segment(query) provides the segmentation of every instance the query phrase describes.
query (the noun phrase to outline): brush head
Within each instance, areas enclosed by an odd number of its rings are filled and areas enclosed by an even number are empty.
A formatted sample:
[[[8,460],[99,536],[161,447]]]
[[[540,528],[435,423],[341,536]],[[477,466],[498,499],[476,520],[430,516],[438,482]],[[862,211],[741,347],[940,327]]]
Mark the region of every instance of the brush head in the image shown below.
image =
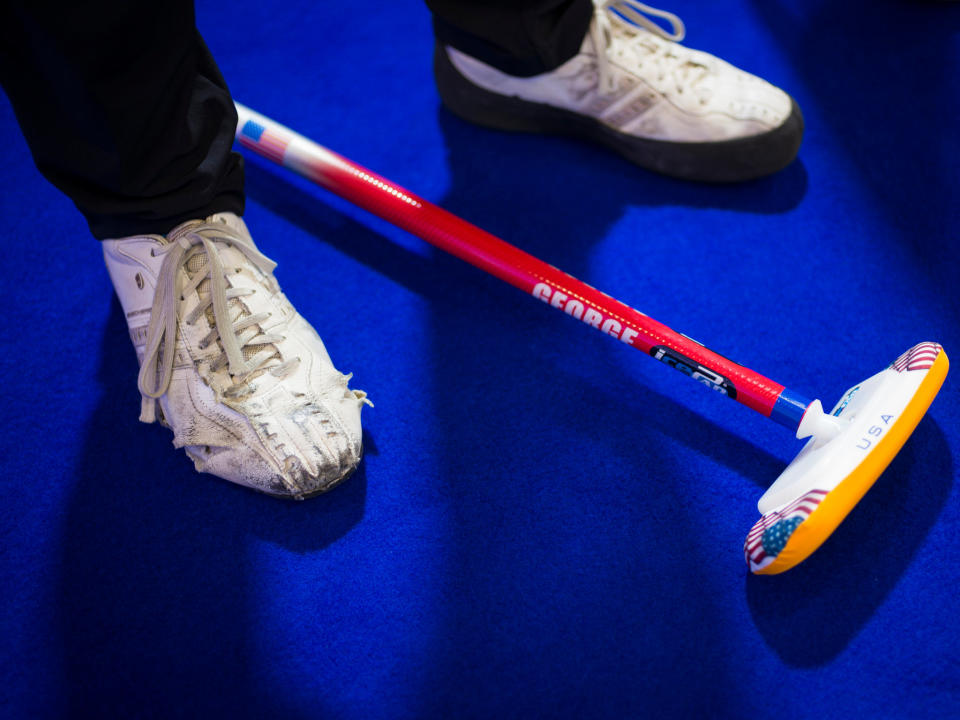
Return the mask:
[[[807,409],[797,431],[797,438],[810,438],[802,450],[761,498],[757,506],[762,516],[748,534],[744,547],[747,564],[754,574],[776,574],[796,566],[816,550],[838,526],[893,459],[925,413],[942,385],[949,366],[946,354],[938,343],[926,342],[910,348],[888,367],[847,391],[829,414],[824,412],[819,401],[814,401]]]

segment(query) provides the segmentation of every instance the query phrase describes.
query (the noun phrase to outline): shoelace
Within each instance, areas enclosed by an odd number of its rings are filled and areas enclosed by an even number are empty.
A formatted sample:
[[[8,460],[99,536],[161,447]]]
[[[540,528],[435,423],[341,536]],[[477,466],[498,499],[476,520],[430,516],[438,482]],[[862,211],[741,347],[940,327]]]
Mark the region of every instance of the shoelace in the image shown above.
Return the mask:
[[[594,0],[594,20],[590,30],[597,55],[597,68],[599,76],[599,93],[610,94],[616,90],[616,81],[607,52],[613,41],[613,26],[632,32],[639,26],[668,41],[679,42],[685,37],[685,28],[681,19],[675,14],[649,6],[636,0]],[[648,16],[658,17],[668,21],[673,31],[669,32],[651,20]]]
[[[154,422],[156,400],[167,392],[172,377],[176,346],[177,319],[186,296],[196,290],[204,280],[210,279],[209,296],[183,319],[190,325],[211,306],[215,325],[201,343],[202,348],[219,339],[222,350],[221,356],[211,365],[211,369],[218,370],[226,366],[234,384],[225,394],[237,395],[253,372],[264,369],[265,362],[276,356],[275,349],[264,350],[245,360],[243,350],[244,346],[267,345],[283,340],[281,336],[262,333],[257,325],[270,316],[267,312],[232,318],[229,300],[255,293],[252,288],[228,288],[227,271],[216,244],[223,243],[236,249],[265,274],[271,273],[276,264],[259,252],[252,242],[240,236],[226,233],[215,226],[203,224],[189,227],[181,234],[171,237],[171,243],[151,252],[155,255],[164,255],[153,303],[144,356],[138,379],[138,386],[142,396],[141,421]],[[180,271],[193,256],[201,252],[206,254],[206,263],[184,287]],[[286,374],[297,360],[292,358],[269,369],[276,375]]]

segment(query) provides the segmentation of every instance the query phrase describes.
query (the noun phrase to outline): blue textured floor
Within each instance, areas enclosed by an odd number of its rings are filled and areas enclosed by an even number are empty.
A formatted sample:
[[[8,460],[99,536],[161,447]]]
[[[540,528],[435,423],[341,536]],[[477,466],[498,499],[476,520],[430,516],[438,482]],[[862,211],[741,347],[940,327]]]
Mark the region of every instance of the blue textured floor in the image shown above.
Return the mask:
[[[248,222],[291,299],[321,332],[334,359],[377,404],[364,414],[367,456],[352,481],[326,496],[301,504],[283,503],[196,473],[162,428],[137,423],[136,360],[99,253],[78,214],[35,171],[5,99],[0,105],[4,145],[0,184],[3,280],[0,533],[0,716],[391,718],[436,717],[957,717],[960,706],[960,604],[957,369],[901,454],[825,547],[795,571],[772,578],[747,576],[741,548],[759,496],[801,445],[781,428],[257,158],[248,161]],[[281,4],[201,1],[197,19],[237,98],[772,378],[829,402],[919,340],[937,340],[960,359],[960,5],[899,1],[677,0],[672,6],[689,24],[688,44],[713,52],[788,89],[802,106],[808,126],[799,160],[775,177],[736,187],[705,187],[656,177],[600,150],[563,140],[502,134],[466,125],[441,110],[431,76],[432,39],[427,11],[412,0],[368,7],[289,0]]]

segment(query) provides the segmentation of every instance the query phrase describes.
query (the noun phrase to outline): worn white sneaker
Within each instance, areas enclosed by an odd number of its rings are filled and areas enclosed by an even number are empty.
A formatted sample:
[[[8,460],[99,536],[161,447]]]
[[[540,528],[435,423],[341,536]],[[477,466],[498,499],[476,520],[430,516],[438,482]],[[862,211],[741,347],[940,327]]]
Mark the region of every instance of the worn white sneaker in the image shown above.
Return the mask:
[[[472,122],[501,129],[573,135],[601,142],[641,166],[679,178],[720,182],[740,181],[775,172],[794,160],[803,134],[803,118],[795,101],[782,90],[713,56],[678,45],[686,32],[679,17],[632,0],[594,0],[595,13],[579,54],[551,72],[531,77],[510,76],[453,48],[438,45],[435,52],[435,74],[441,99],[452,112]],[[648,14],[666,19],[673,28],[672,34],[647,18]]]
[[[105,262],[122,306],[141,366],[138,383],[142,396],[141,421],[157,421],[173,429],[175,447],[183,447],[198,469],[275,496],[302,499],[324,492],[351,475],[362,455],[360,413],[366,393],[348,388],[349,377],[336,371],[319,336],[286,299],[271,272],[276,265],[257,250],[242,219],[229,212],[178,225],[166,238],[154,234],[103,241]]]

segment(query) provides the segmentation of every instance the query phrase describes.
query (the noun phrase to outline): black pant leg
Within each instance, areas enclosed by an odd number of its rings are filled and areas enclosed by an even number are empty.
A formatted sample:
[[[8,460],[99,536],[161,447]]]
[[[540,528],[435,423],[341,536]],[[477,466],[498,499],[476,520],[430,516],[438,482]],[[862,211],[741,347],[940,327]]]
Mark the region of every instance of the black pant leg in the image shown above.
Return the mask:
[[[73,200],[87,219],[93,233],[98,239],[144,233],[163,233],[185,220],[222,211],[243,212],[243,159],[231,150],[237,117],[227,87],[196,27],[192,0],[141,2],[137,0],[101,0],[72,3],[38,0],[5,0],[0,16],[0,77],[40,172]]]
[[[578,51],[587,32],[593,11],[592,0],[495,0],[425,0],[433,14],[435,34],[438,40],[512,75],[529,76],[552,70],[573,57]]]

